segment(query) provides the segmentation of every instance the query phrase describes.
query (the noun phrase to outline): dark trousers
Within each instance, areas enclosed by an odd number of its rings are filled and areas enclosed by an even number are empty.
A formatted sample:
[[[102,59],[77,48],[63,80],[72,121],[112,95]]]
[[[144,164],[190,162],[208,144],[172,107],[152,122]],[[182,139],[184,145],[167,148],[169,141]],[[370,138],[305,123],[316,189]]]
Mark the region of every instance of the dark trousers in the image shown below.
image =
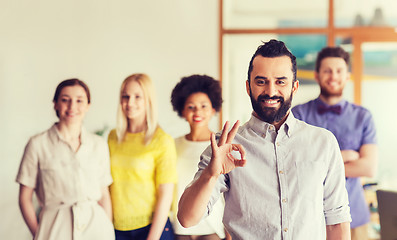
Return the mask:
[[[150,230],[151,225],[148,225],[148,226],[141,228],[129,231],[123,231],[115,230],[116,240],[146,240],[149,232]],[[165,226],[162,234],[160,238],[160,240],[174,240],[174,234],[172,226],[170,220],[168,219]]]

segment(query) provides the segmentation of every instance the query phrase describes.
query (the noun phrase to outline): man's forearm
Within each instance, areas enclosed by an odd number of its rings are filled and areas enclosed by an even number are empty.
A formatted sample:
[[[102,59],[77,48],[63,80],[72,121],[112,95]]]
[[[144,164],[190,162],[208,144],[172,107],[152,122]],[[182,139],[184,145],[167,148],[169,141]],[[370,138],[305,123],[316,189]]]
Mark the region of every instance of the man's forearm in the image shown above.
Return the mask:
[[[345,222],[341,223],[333,225],[327,225],[326,228],[327,236],[327,240],[349,240],[351,239],[350,228],[350,223],[348,222]]]
[[[195,225],[199,222],[203,215],[205,211],[212,192],[217,180],[218,176],[211,176],[206,168],[202,173],[200,177],[189,187],[185,190],[179,202],[178,207],[178,219],[182,226],[186,227],[190,227]]]
[[[345,162],[345,171],[346,177],[374,177],[375,174],[377,169],[378,156],[378,152],[377,145],[373,144],[366,144],[362,146],[361,147],[359,151],[359,156],[356,160],[352,161]]]

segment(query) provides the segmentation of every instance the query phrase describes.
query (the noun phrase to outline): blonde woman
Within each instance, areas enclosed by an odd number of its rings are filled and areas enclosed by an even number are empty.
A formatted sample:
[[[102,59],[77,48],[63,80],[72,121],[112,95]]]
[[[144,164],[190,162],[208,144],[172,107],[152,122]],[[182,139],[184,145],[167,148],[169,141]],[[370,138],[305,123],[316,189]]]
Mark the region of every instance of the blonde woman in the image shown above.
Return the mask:
[[[114,239],[114,229],[111,221],[112,215],[112,210],[108,186],[113,182],[110,173],[109,154],[105,139],[88,132],[82,126],[84,117],[90,106],[90,93],[87,85],[79,79],[69,79],[60,83],[56,89],[53,100],[55,112],[59,119],[50,129],[34,136],[29,140],[24,153],[16,180],[20,183],[19,204],[24,219],[35,240],[58,240],[91,239],[109,240]],[[41,209],[38,220],[36,216],[32,198],[34,191],[40,203]]]
[[[110,188],[111,198],[113,202],[114,222],[117,240],[132,239],[173,239],[173,231],[168,216],[173,196],[174,186],[177,180],[176,169],[176,152],[173,138],[164,132],[158,125],[156,104],[154,90],[151,79],[145,74],[133,74],[125,79],[121,86],[119,105],[117,116],[117,127],[110,132],[108,139],[111,161],[111,170],[114,181]]]

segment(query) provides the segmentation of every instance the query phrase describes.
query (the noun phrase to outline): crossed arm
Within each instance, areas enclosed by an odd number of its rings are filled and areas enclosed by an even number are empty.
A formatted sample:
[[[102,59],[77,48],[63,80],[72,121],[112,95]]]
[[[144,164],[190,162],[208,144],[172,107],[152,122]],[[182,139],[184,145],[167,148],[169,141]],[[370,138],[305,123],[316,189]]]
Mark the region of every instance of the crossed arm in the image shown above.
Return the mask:
[[[353,150],[341,150],[342,155],[345,165],[345,173],[346,177],[374,177],[377,168],[378,156],[378,149],[376,144],[366,144],[362,145],[358,152]]]

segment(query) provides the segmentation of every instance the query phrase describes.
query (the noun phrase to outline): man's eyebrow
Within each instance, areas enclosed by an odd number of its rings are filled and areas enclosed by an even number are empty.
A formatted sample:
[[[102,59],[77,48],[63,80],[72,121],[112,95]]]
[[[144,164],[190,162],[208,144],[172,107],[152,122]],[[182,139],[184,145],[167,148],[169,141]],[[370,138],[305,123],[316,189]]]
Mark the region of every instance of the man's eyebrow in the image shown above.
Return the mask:
[[[269,78],[262,76],[256,76],[255,79],[259,79],[266,80]]]
[[[253,79],[257,80],[260,79],[264,80],[268,80],[268,78],[263,76],[257,76]],[[282,77],[276,77],[277,80],[284,80],[289,79],[285,76],[280,76]]]

